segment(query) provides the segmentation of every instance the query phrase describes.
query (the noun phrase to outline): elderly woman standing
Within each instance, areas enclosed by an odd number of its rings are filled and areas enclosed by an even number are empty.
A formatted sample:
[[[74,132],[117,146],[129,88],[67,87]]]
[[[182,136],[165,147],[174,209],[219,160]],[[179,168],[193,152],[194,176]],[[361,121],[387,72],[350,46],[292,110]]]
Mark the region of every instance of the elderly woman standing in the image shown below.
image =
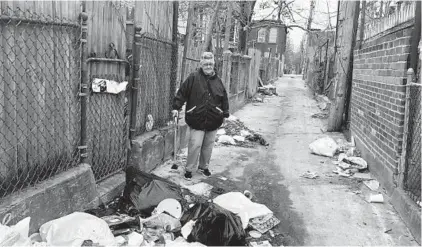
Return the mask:
[[[177,116],[184,103],[186,102],[186,109],[185,120],[190,129],[189,133],[187,165],[186,166],[185,179],[191,179],[193,171],[198,169],[202,174],[208,177],[210,176],[209,165],[213,148],[217,130],[222,124],[225,118],[229,118],[229,104],[226,90],[221,80],[216,74],[214,67],[215,63],[213,54],[210,52],[204,52],[201,57],[200,64],[201,68],[197,71],[189,75],[179,89],[173,102],[173,117]],[[172,169],[177,169],[177,166],[173,166]],[[199,160],[199,170],[198,167],[198,158]]]

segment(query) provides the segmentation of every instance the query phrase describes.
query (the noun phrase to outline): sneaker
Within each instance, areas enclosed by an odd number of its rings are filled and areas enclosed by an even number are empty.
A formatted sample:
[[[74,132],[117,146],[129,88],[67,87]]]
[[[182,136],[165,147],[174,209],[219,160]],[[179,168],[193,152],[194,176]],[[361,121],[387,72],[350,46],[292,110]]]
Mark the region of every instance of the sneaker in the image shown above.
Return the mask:
[[[191,180],[192,178],[192,173],[187,171],[188,172],[185,172],[184,178],[187,180]]]
[[[178,169],[178,165],[174,164],[173,164],[171,168],[171,169],[176,170]]]
[[[209,177],[211,176],[211,174],[209,170],[210,169],[199,169],[199,170],[204,176]]]

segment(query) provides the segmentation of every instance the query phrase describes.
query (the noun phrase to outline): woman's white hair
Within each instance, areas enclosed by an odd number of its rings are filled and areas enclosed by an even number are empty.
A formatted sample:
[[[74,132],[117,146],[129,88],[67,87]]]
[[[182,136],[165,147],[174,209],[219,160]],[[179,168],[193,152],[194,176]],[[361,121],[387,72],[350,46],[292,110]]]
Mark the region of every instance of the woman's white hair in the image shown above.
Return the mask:
[[[209,52],[203,52],[201,56],[200,63],[202,64],[206,62],[210,62],[215,63],[214,57],[213,53]]]

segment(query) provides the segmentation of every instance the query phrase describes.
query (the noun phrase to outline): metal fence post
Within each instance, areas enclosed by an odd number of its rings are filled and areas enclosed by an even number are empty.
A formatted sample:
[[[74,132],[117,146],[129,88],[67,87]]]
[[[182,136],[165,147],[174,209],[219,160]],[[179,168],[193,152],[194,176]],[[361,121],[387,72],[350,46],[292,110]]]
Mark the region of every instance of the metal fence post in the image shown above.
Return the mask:
[[[142,28],[136,24],[135,27],[133,45],[133,55],[132,66],[133,70],[132,77],[131,100],[130,117],[130,122],[129,133],[130,143],[134,139],[135,135],[136,127],[137,108],[138,98],[138,94],[140,78],[140,52],[139,48],[141,40],[141,32]]]
[[[82,3],[82,11],[80,17],[82,23],[81,28],[81,57],[80,55],[81,63],[81,84],[80,91],[79,95],[81,99],[81,119],[80,146],[78,147],[80,151],[80,163],[85,163],[88,157],[87,150],[87,108],[88,86],[88,82],[87,59],[87,26],[88,14],[84,11],[86,11],[86,3],[84,0]]]
[[[178,10],[179,6],[178,1],[174,1],[173,4],[173,15],[172,36],[172,40],[173,46],[172,44],[171,61],[170,83],[170,92],[169,103],[169,115],[172,109],[172,102],[175,95],[177,80],[178,57],[178,39],[177,35],[178,31]]]
[[[403,188],[405,175],[405,170],[407,150],[408,135],[409,119],[410,94],[410,85],[413,81],[414,75],[414,70],[410,67],[407,72],[407,76],[406,91],[405,100],[406,98],[405,105],[404,127],[403,136],[402,147],[402,151],[398,168],[398,173],[399,177],[398,180],[398,184],[400,188]]]

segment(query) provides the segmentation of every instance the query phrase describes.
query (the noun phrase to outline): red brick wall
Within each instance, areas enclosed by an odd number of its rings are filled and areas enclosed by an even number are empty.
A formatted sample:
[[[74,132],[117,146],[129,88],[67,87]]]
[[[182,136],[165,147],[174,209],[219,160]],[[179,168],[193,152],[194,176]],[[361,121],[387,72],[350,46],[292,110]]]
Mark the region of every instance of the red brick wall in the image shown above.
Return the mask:
[[[393,28],[364,41],[362,45],[361,49],[355,49],[354,56],[353,79],[351,103],[351,127],[352,135],[362,143],[365,149],[366,153],[370,153],[380,164],[395,174],[401,152],[403,132],[405,105],[405,88],[410,50],[410,41],[413,28],[413,24],[409,22]]]

